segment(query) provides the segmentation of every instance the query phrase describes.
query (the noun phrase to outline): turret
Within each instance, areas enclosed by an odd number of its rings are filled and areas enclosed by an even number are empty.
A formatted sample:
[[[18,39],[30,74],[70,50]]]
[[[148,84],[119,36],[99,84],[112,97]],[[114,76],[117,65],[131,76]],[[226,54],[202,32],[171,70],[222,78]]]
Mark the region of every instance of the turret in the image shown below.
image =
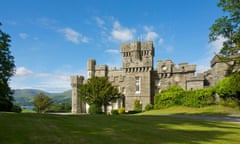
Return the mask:
[[[153,65],[154,49],[152,41],[148,41],[142,42],[138,41],[134,41],[130,43],[122,43],[121,46],[121,51],[123,58],[123,70],[124,68],[126,72],[145,72],[150,71],[153,69]]]
[[[95,72],[96,60],[94,59],[90,59],[87,61],[87,65],[88,77],[87,78],[89,79],[95,76]]]
[[[72,113],[85,113],[86,111],[85,105],[81,100],[79,95],[78,94],[78,87],[79,85],[83,84],[84,78],[83,76],[72,76],[69,78],[71,78],[72,94]]]

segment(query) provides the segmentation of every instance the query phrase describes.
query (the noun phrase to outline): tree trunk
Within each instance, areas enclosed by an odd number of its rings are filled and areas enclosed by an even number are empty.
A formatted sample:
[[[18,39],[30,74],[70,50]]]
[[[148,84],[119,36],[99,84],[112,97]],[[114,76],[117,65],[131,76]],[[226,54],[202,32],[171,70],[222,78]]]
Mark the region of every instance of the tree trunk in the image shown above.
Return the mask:
[[[104,105],[104,111],[106,115],[107,113],[107,105]]]

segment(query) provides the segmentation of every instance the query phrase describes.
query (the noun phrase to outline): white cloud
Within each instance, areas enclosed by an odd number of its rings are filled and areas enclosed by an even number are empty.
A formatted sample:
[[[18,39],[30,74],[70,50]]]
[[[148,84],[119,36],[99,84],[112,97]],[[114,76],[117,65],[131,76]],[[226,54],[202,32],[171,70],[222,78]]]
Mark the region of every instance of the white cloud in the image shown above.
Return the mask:
[[[146,40],[150,40],[155,41],[159,36],[157,32],[153,31],[154,27],[152,26],[144,26],[143,28],[146,33],[145,35],[144,33],[144,39]],[[162,40],[164,39],[160,39],[159,41],[160,43],[160,40],[163,42]]]
[[[113,49],[109,49],[105,51],[106,53],[119,54],[119,50]]]
[[[160,43],[160,45],[164,43],[164,39],[162,38],[160,38],[158,42],[159,45]]]
[[[113,25],[113,29],[111,33],[112,37],[117,40],[124,41],[128,41],[133,39],[135,31],[135,29],[131,29],[122,27],[118,21],[115,21]]]
[[[40,79],[38,83],[37,82],[34,88],[44,90],[50,92],[62,92],[71,89],[70,82],[70,75],[64,74],[58,74],[47,73],[43,74],[36,74],[36,78],[38,78]]]
[[[26,39],[30,36],[28,34],[24,33],[19,33],[19,37],[24,40],[25,39]]]
[[[98,17],[95,17],[96,23],[97,21],[98,26],[100,26],[100,27],[105,24],[104,20]]]
[[[16,68],[16,76],[25,76],[33,74],[33,72],[32,71],[27,69],[28,68],[23,67],[20,67]]]
[[[219,36],[216,41],[214,41],[208,44],[210,45],[207,47],[211,47],[210,48],[209,54],[211,55],[214,55],[215,53],[219,53],[223,45],[223,42],[227,40],[227,39],[221,36]]]
[[[168,46],[164,46],[164,49],[168,52],[173,52],[174,51],[174,47],[170,45],[166,45]]]
[[[64,33],[65,39],[76,44],[80,43],[78,42],[88,43],[89,39],[85,36],[84,36],[80,33],[79,33],[71,28],[63,28],[65,29],[61,29],[60,32]]]
[[[147,32],[145,39],[148,40],[156,40],[154,39],[158,38],[158,34],[156,32],[150,31],[151,32]]]
[[[37,73],[24,67],[18,67],[16,70],[16,75],[11,78],[10,85],[13,89],[24,89],[28,88],[33,89],[38,89],[43,90],[49,92],[62,92],[71,89],[71,87],[70,76],[73,75],[79,74],[79,72],[71,73],[67,72],[63,72],[43,73]],[[81,71],[81,75],[83,75],[82,73],[86,73],[85,72]]]
[[[207,47],[208,49],[208,50],[203,58],[200,59],[195,62],[197,65],[197,72],[200,73],[208,70],[209,68],[210,70],[210,62],[214,56],[215,54],[219,53],[223,45],[223,43],[226,39],[224,37],[220,36],[216,41],[209,43]]]
[[[55,26],[54,25],[58,22],[54,19],[46,18],[47,17],[43,18],[45,17],[41,18],[38,18],[36,21],[37,23],[43,26],[48,28],[55,29]]]

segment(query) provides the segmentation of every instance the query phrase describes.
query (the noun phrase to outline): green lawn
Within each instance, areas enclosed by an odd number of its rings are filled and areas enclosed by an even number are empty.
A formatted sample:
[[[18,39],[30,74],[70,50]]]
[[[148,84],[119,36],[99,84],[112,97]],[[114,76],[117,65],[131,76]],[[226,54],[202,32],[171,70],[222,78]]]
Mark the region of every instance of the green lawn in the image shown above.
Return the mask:
[[[223,115],[227,114],[236,115],[240,115],[240,111],[239,108],[233,108],[220,105],[211,105],[213,106],[208,106],[201,108],[196,108],[180,106],[174,106],[169,108],[156,110],[147,111],[142,113],[137,114],[140,115],[149,115],[166,114],[207,114],[211,115],[218,114],[223,114]]]
[[[168,117],[169,116],[136,116],[130,115],[116,116],[94,115],[67,115],[69,116],[44,114],[26,113],[19,114],[13,113],[0,113],[0,144],[131,144],[158,144],[162,143],[167,144],[173,143],[182,144],[208,144],[220,143],[225,144],[239,144],[240,140],[240,124],[235,124],[218,122],[188,119]]]

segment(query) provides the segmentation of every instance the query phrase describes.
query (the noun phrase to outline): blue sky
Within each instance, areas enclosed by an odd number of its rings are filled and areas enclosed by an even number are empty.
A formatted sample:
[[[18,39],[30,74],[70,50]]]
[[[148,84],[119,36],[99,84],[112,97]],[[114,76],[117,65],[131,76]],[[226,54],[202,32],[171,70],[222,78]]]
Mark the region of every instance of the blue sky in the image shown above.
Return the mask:
[[[98,65],[107,64],[111,67],[121,67],[121,55],[119,52],[121,42],[130,42],[133,40],[154,40],[155,52],[154,64],[156,69],[157,60],[161,60],[172,59],[175,64],[186,62],[198,65],[197,70],[199,72],[209,69],[209,63],[215,52],[217,52],[221,46],[222,38],[212,44],[208,42],[209,27],[214,23],[215,19],[223,15],[221,9],[216,6],[217,0],[6,0],[1,2],[0,17],[0,21],[4,25],[0,28],[11,36],[11,49],[12,53],[15,58],[16,68],[16,74],[12,79],[10,83],[11,87],[15,89],[31,88],[44,90],[50,92],[62,92],[71,88],[69,79],[70,75],[86,75],[86,67],[87,59],[91,58],[95,58]]]

